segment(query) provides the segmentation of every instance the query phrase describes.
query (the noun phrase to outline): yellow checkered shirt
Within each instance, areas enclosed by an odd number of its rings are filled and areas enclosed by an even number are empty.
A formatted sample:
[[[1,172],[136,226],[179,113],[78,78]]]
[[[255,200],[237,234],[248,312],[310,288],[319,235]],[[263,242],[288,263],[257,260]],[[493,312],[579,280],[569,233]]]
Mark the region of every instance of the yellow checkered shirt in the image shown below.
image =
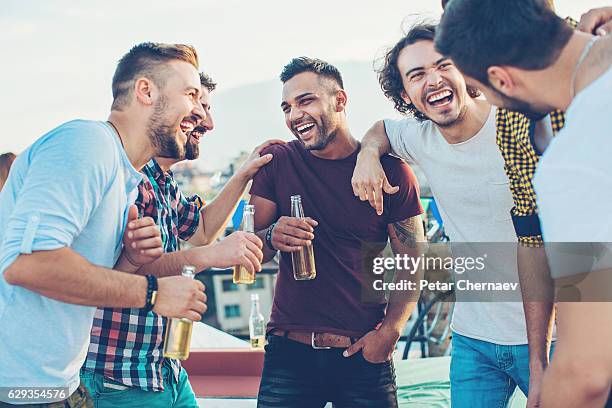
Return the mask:
[[[532,183],[538,161],[540,156],[533,145],[532,134],[535,124],[523,114],[499,108],[496,113],[497,143],[501,151],[505,164],[505,169],[510,181],[510,186],[515,205],[511,211],[519,242],[523,245],[531,247],[542,246],[542,236],[539,230],[539,220],[537,220],[537,208],[535,191]],[[552,111],[550,115],[554,136],[564,127],[565,117],[563,111]],[[535,223],[535,227],[521,231],[521,219]],[[569,17],[565,21],[575,29],[578,25],[577,21]],[[537,234],[533,233],[537,230]]]

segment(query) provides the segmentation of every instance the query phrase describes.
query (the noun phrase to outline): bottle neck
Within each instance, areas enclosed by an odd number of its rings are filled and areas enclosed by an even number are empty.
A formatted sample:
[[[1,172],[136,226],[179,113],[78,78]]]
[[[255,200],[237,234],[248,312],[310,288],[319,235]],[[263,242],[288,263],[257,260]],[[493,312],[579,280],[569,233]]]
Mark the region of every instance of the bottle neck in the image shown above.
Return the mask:
[[[294,217],[304,218],[304,214],[302,204],[300,200],[292,200],[291,205],[291,215]]]
[[[254,233],[254,215],[251,213],[246,213],[244,214],[242,230],[243,231],[251,233]]]
[[[259,301],[251,301],[251,315],[256,315],[260,314],[260,308]]]

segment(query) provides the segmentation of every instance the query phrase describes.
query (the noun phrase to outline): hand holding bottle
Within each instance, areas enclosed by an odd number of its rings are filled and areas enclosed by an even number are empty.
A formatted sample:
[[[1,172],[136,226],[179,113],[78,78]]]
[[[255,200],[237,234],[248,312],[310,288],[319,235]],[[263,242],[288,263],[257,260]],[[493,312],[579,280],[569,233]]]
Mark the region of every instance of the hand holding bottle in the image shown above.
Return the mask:
[[[310,217],[303,218],[282,216],[278,220],[273,228],[271,240],[273,247],[283,252],[295,252],[301,250],[303,246],[311,245],[314,238],[314,229],[319,223]]]

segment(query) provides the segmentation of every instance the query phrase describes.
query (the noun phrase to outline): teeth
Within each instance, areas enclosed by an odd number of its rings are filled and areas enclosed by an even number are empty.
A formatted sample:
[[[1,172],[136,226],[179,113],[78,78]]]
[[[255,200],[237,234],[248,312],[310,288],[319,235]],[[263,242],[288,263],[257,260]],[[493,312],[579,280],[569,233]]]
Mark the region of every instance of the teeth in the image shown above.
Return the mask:
[[[182,121],[180,125],[183,131],[188,132],[192,131],[194,129],[194,125],[190,122],[186,121]]]
[[[428,97],[428,102],[432,103],[447,97],[451,96],[452,94],[450,91],[446,90],[439,93],[434,94]]]
[[[303,131],[311,128],[314,127],[314,124],[310,123],[308,124],[301,125],[296,128],[298,132],[303,132]]]

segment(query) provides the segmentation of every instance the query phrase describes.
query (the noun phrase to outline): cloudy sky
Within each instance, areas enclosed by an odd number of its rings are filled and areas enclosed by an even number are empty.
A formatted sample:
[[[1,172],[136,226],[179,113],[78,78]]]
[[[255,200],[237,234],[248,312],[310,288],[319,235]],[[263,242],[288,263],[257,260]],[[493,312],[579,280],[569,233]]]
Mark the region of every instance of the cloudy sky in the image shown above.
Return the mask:
[[[438,19],[440,12],[439,0],[391,0],[362,2],[345,0],[311,0],[307,2],[224,0],[108,0],[76,2],[72,0],[3,0],[0,18],[0,48],[4,51],[0,69],[0,118],[2,125],[0,136],[0,151],[21,151],[48,130],[65,121],[75,118],[106,119],[111,100],[110,83],[116,62],[132,45],[144,41],[183,42],[194,44],[200,53],[202,67],[220,83],[218,94],[242,86],[276,79],[281,68],[290,58],[300,55],[316,56],[334,62],[362,61],[369,63],[402,34],[402,27],[420,15]],[[610,0],[556,0],[559,14],[578,17],[589,8],[606,5]]]

